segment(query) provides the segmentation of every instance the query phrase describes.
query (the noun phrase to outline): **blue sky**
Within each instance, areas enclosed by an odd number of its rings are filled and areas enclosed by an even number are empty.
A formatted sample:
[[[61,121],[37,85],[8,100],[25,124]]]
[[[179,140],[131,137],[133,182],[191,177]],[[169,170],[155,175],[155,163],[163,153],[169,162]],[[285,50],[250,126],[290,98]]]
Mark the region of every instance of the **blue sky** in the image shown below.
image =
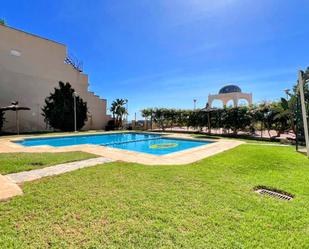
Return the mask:
[[[309,66],[309,0],[303,0],[185,0],[170,0],[76,1],[68,0],[40,1],[12,0],[1,3],[0,16],[11,26],[64,43],[68,46],[69,50],[83,61],[85,73],[89,74],[91,89],[108,100],[109,105],[114,98],[127,98],[129,102],[130,119],[134,119],[134,113],[145,107],[193,108],[193,98],[197,98],[197,107],[203,107],[207,101],[208,93],[215,93],[225,84],[234,83],[240,86],[244,92],[253,92],[254,102],[277,99],[284,95],[283,89],[292,87],[296,80],[298,69]]]

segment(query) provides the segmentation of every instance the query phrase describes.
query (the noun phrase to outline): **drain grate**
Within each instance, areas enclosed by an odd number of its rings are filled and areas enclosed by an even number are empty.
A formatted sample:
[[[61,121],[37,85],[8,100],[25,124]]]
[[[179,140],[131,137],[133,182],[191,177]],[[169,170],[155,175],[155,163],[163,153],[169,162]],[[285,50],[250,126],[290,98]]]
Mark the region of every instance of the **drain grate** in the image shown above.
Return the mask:
[[[269,196],[283,200],[285,200],[289,201],[293,199],[293,195],[286,193],[282,191],[275,190],[271,190],[264,187],[258,187],[254,189],[255,192],[261,194],[261,195],[265,195]]]

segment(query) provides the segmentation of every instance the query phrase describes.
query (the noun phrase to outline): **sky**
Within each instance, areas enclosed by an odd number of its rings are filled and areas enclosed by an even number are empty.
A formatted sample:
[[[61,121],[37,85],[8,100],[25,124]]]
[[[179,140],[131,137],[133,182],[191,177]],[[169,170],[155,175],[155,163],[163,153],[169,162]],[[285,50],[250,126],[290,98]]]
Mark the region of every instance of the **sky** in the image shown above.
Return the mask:
[[[0,16],[10,26],[66,44],[70,52],[83,61],[84,73],[89,75],[90,89],[108,101],[108,107],[115,98],[128,98],[129,119],[134,119],[134,112],[140,119],[140,109],[151,107],[193,108],[193,99],[197,99],[197,108],[205,107],[208,95],[217,93],[222,86],[232,83],[240,86],[243,92],[252,92],[255,103],[266,100],[275,100],[284,96],[284,89],[291,88],[296,82],[298,70],[309,66],[309,0],[160,0],[129,0],[107,1],[61,0],[46,1],[13,0],[1,2]]]

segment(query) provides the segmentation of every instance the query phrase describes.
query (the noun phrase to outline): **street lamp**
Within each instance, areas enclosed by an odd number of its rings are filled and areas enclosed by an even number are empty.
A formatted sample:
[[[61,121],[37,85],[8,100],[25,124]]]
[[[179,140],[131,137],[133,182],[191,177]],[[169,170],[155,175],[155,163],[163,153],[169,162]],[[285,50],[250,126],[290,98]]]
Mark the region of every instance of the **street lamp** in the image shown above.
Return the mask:
[[[128,114],[129,116],[128,109],[128,101],[126,98],[126,126],[128,126]]]
[[[194,111],[196,109],[196,105],[197,99],[193,99],[194,105]]]
[[[284,89],[285,94],[286,92],[287,99],[287,101],[290,94],[290,89],[286,88],[287,89]]]
[[[304,93],[304,86],[308,79],[305,78],[306,75],[305,75],[303,71],[300,70],[298,74],[298,88],[300,95],[301,109],[303,121],[304,132],[306,145],[307,156],[309,159],[309,137],[308,126],[308,122],[307,115],[305,98]]]
[[[210,103],[206,103],[206,104],[205,108],[201,109],[201,111],[203,111],[207,113],[208,125],[208,133],[211,134],[211,122],[210,118],[211,120],[211,114],[210,116],[211,112],[215,109],[211,108],[212,107],[208,104]]]
[[[73,94],[74,100],[74,131],[77,132],[77,112],[76,99],[78,96],[78,95],[74,90]]]

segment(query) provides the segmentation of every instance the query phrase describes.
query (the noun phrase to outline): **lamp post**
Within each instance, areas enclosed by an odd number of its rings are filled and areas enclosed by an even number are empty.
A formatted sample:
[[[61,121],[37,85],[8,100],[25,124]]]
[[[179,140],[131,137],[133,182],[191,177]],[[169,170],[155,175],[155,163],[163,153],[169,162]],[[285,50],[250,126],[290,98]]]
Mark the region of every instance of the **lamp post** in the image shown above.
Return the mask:
[[[128,114],[129,116],[128,109],[128,101],[126,98],[126,127],[128,127]]]
[[[77,132],[77,112],[76,99],[78,96],[78,95],[74,90],[73,94],[74,100],[74,131]]]
[[[203,111],[207,113],[208,125],[208,133],[211,134],[211,119],[210,121],[211,117],[211,111],[214,110],[209,104],[208,102],[205,107],[206,108],[201,109],[201,111]]]
[[[193,99],[194,105],[194,110],[196,110],[196,105],[197,99]]]
[[[287,98],[286,99],[288,100],[290,92],[290,89],[286,88],[287,89],[284,89],[285,94],[286,92],[286,96]]]
[[[306,109],[304,93],[304,86],[308,79],[304,79],[304,72],[300,70],[298,76],[298,85],[300,94],[300,98],[302,114],[304,130],[305,140],[306,143],[307,157],[309,157],[309,141],[308,122]]]

